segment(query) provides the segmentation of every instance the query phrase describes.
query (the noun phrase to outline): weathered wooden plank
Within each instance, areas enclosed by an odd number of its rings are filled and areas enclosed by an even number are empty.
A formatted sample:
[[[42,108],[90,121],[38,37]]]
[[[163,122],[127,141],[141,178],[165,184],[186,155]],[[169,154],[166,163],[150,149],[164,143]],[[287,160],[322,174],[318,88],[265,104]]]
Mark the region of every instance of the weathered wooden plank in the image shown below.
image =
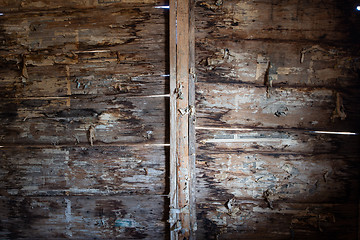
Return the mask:
[[[352,188],[353,179],[357,174],[357,170],[356,155],[345,155],[323,154],[310,155],[298,154],[283,154],[271,153],[263,154],[255,152],[251,153],[237,153],[223,152],[216,154],[208,154],[203,150],[199,150],[199,155],[197,157],[197,176],[198,181],[197,186],[199,190],[197,197],[198,201],[204,203],[213,199],[224,201],[234,198],[248,200],[262,200],[272,209],[281,206],[284,202],[288,203],[295,202],[312,202],[320,203],[324,202],[339,203],[345,202],[352,198],[351,193],[356,190]],[[269,193],[268,199],[264,196]]]
[[[345,99],[342,104],[339,101],[338,108],[345,112],[346,116],[342,117],[334,113],[337,108],[337,93],[329,89],[295,88],[282,88],[252,87],[235,84],[218,84],[197,83],[197,114],[199,126],[218,127],[257,127],[280,128],[324,129],[327,130],[336,129],[345,131],[357,131],[357,119],[360,117],[356,110],[358,106],[356,91],[350,95],[344,95],[340,93],[340,100]]]
[[[1,49],[1,55],[8,54],[25,54],[36,51],[42,51],[46,50],[52,53],[59,53],[83,50],[89,50],[108,48],[117,51],[124,49],[121,45],[127,45],[128,53],[130,49],[134,52],[143,50],[154,49],[159,50],[152,55],[163,54],[167,53],[161,47],[165,42],[165,25],[166,19],[164,11],[157,9],[152,6],[134,8],[134,6],[123,7],[102,8],[100,12],[95,9],[79,10],[68,10],[65,15],[62,10],[42,12],[25,12],[6,14],[1,18],[0,29],[4,34],[2,38],[3,42]],[[122,52],[119,53],[121,57],[127,57],[127,55],[121,56]]]
[[[169,2],[166,0],[80,0],[59,1],[41,0],[36,1],[28,0],[15,0],[11,1],[5,0],[0,0],[0,6],[3,10],[7,12],[18,11],[32,11],[36,10],[41,11],[52,9],[66,8],[75,9],[92,8],[96,8],[100,9],[104,7],[110,6],[112,7],[121,6],[123,7],[127,5],[135,6],[148,5],[154,6],[157,5],[165,5]]]
[[[197,166],[197,185],[198,221],[199,229],[196,235],[201,238],[212,239],[256,239],[260,237],[266,239],[288,239],[289,237],[326,239],[333,235],[340,239],[354,238],[357,227],[357,214],[352,210],[357,208],[358,189],[355,181],[358,171],[357,154],[342,153],[318,154],[277,153],[273,151],[266,153],[260,153],[256,151],[247,153],[226,151],[220,148],[215,148],[213,153],[198,147]]]
[[[348,239],[357,238],[358,218],[356,211],[358,207],[358,156],[359,137],[354,135],[335,135],[329,131],[359,133],[359,102],[358,59],[359,53],[354,44],[359,38],[359,27],[351,28],[349,22],[356,21],[352,3],[331,1],[325,3],[321,1],[306,2],[302,1],[205,1],[197,1],[196,14],[197,28],[196,39],[198,83],[196,87],[197,111],[197,198],[198,226],[197,237],[201,239]]]
[[[0,43],[0,85],[1,91],[0,118],[2,122],[0,154],[1,158],[0,177],[0,238],[9,239],[17,238],[26,239],[42,238],[57,239],[65,238],[84,239],[157,239],[168,238],[168,225],[166,221],[168,214],[166,195],[168,191],[166,181],[167,176],[166,159],[168,155],[168,142],[166,128],[169,124],[167,119],[168,95],[166,37],[167,11],[153,7],[163,1],[113,1],[94,0],[57,2],[44,0],[34,1],[15,1],[0,1]]]
[[[205,151],[209,154],[220,152],[227,153],[239,153],[243,152],[260,153],[287,154],[285,153],[296,154],[318,154],[322,153],[345,154],[358,154],[358,149],[357,147],[360,143],[360,139],[358,135],[344,135],[332,134],[329,132],[322,133],[322,132],[317,133],[312,131],[292,130],[262,129],[249,129],[230,131],[202,129],[197,129],[197,138],[198,144],[197,149],[200,151]]]
[[[177,226],[179,219],[179,215],[173,209],[178,209],[178,205],[177,166],[177,123],[177,95],[176,91],[177,85],[177,75],[176,77],[177,69],[177,49],[176,51],[177,43],[177,25],[176,4],[176,0],[170,0],[169,3],[169,62],[170,84],[170,112],[169,116],[170,120],[170,145],[169,174],[170,172],[169,181],[169,206],[170,210],[169,213],[170,235],[171,240],[178,240],[178,234],[175,230]]]
[[[189,5],[189,64],[189,107],[193,109],[193,113],[189,117],[189,158],[190,180],[190,197],[189,201],[190,205],[190,223],[191,235],[190,239],[196,239],[197,224],[196,203],[196,175],[196,131],[195,127],[196,117],[196,95],[195,84],[197,80],[196,69],[195,37],[195,0],[190,0]]]
[[[223,1],[220,2],[207,0],[197,2],[197,7],[196,14],[198,34],[200,38],[234,39],[239,39],[287,41],[332,41],[349,41],[356,40],[356,35],[351,33],[351,26],[346,24],[344,19],[355,20],[353,3],[347,2],[339,3],[335,1],[325,2],[319,0],[311,2],[311,4],[294,0],[283,2],[263,1],[249,0],[240,2],[235,0]]]
[[[191,195],[192,194],[193,182],[192,178],[194,169],[193,165],[194,161],[191,160],[189,148],[192,143],[189,141],[191,137],[189,136],[191,128],[189,125],[192,118],[189,116],[194,114],[194,106],[190,106],[192,97],[195,91],[194,82],[190,80],[191,68],[194,64],[189,62],[193,53],[194,47],[189,44],[194,44],[191,33],[195,25],[190,24],[190,19],[193,20],[191,11],[193,11],[193,1],[187,0],[185,1],[176,1],[176,38],[177,42],[176,51],[176,99],[176,147],[177,169],[176,175],[177,187],[177,197],[179,212],[178,235],[176,239],[193,239],[195,229],[195,213],[191,212],[195,209],[193,204],[195,204],[194,199]]]
[[[31,147],[25,148],[1,148],[0,189],[2,196],[57,196],[72,195],[90,196],[146,194],[156,195],[165,194],[165,176],[166,148],[153,146],[123,146],[109,147],[101,146],[87,147],[83,146],[48,148],[44,146],[36,148]]]
[[[54,65],[46,66],[33,66],[27,67],[29,79],[21,79],[20,74],[20,70],[15,70],[11,69],[2,71],[3,76],[0,82],[1,94],[1,98],[12,97],[16,97],[20,98],[27,97],[52,97],[76,95],[99,95],[136,96],[163,95],[169,93],[168,78],[166,75],[155,75],[151,72],[143,73],[139,70],[144,70],[145,65],[140,65],[136,66],[137,72],[133,71],[128,67],[122,71],[113,71],[111,67],[105,71],[106,66],[98,64],[99,65],[86,68],[85,64],[73,66]]]
[[[157,98],[124,98],[113,96],[88,96],[80,97],[52,99],[11,99],[3,100],[0,108],[3,125],[0,131],[1,139],[1,144],[52,144],[56,145],[61,144],[68,144],[73,145],[79,143],[85,143],[90,144],[89,138],[90,126],[94,126],[94,144],[143,143],[165,143],[166,139],[166,111],[167,101],[163,97]]]
[[[269,70],[268,77],[274,87],[324,87],[336,89],[340,91],[347,87],[357,87],[358,85],[356,68],[358,68],[360,63],[357,56],[357,51],[346,47],[326,44],[292,43],[249,41],[240,41],[205,39],[200,39],[197,39],[197,59],[198,81],[217,83],[239,83],[252,86],[263,86],[266,84],[265,73]]]
[[[83,197],[73,196],[51,197],[21,197],[1,196],[0,210],[2,218],[1,224],[1,238],[6,239],[20,238],[23,239],[40,239],[44,238],[55,239],[64,239],[68,238],[75,239],[161,239],[167,235],[166,230],[166,224],[163,220],[166,215],[164,208],[165,201],[164,197],[156,196],[136,196],[96,197]]]
[[[197,234],[200,239],[237,239],[241,238],[248,239],[322,239],[349,239],[356,238],[355,232],[357,227],[354,223],[356,217],[353,210],[357,206],[350,204],[313,204],[283,203],[279,209],[273,210],[269,210],[264,207],[259,207],[260,203],[255,201],[248,201],[234,200],[232,203],[232,211],[228,210],[223,203],[205,204],[200,204],[198,209],[199,213],[199,230]]]
[[[286,132],[272,129],[263,130],[253,129],[232,131],[199,129],[197,134],[199,141],[197,152],[197,187],[198,221],[199,229],[196,235],[201,238],[212,239],[237,239],[241,238],[252,239],[286,239],[290,237],[315,239],[326,239],[333,235],[340,239],[354,238],[357,228],[356,215],[353,210],[357,207],[358,190],[356,180],[358,173],[358,153],[359,137],[323,134],[315,134],[305,133],[299,130]],[[347,229],[343,233],[341,229]]]

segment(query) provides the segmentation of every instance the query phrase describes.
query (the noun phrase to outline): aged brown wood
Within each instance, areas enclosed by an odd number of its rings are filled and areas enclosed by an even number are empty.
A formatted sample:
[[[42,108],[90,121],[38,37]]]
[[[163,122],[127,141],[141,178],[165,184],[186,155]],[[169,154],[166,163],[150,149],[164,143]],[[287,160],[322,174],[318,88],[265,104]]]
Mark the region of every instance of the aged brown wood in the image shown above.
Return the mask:
[[[170,189],[169,193],[170,205],[169,221],[170,225],[170,234],[171,240],[177,240],[178,236],[177,229],[178,229],[179,217],[177,212],[178,206],[177,165],[177,123],[177,93],[176,89],[177,81],[176,77],[177,57],[177,52],[176,48],[177,42],[177,28],[176,21],[177,23],[176,10],[176,2],[176,0],[169,1],[169,45],[170,79],[170,178]]]
[[[170,64],[176,64],[176,66],[170,66],[171,70],[171,110],[172,115],[171,140],[170,145],[176,144],[172,149],[171,161],[172,165],[172,178],[171,183],[173,187],[170,195],[171,199],[173,215],[171,216],[170,221],[173,225],[172,229],[172,239],[193,239],[195,236],[196,220],[194,208],[195,200],[193,196],[193,184],[195,156],[190,140],[195,142],[194,134],[195,130],[193,125],[194,119],[194,104],[193,106],[195,92],[193,76],[189,76],[194,73],[194,63],[190,62],[194,60],[194,50],[192,44],[194,44],[193,36],[194,26],[193,21],[191,1],[172,1],[170,5],[170,30],[175,31],[170,34]]]
[[[196,85],[197,131],[197,189],[196,193],[198,224],[197,238],[205,239],[355,239],[358,233],[358,219],[357,215],[359,197],[358,180],[359,136],[353,135],[359,132],[359,74],[359,52],[356,46],[359,39],[359,27],[351,28],[358,19],[351,3],[346,1],[340,3],[335,1],[326,2],[318,1],[307,2],[301,1],[218,1],[204,0],[196,3],[196,66],[198,81]],[[336,135],[345,132],[351,135]]]
[[[200,126],[237,128],[238,127],[251,128],[255,127],[264,128],[292,128],[335,131],[356,131],[357,127],[356,119],[360,116],[356,110],[359,106],[358,98],[355,91],[347,91],[347,94],[342,94],[346,102],[344,106],[347,115],[346,119],[333,118],[337,99],[336,90],[324,88],[298,87],[299,88],[285,87],[274,87],[270,89],[270,97],[267,96],[267,87],[263,86],[255,87],[238,83],[202,83],[197,84],[199,87],[197,92],[199,96],[197,103],[198,109],[198,121]]]
[[[195,0],[190,0],[189,3],[189,107],[191,111],[189,115],[189,163],[190,179],[189,183],[190,189],[190,195],[189,200],[190,208],[190,239],[196,239],[197,222],[196,209],[196,134],[195,126],[196,118],[196,110],[195,83],[197,79],[196,72],[195,33]]]
[[[113,96],[85,95],[83,96],[55,99],[23,99],[19,98],[3,100],[0,107],[3,113],[3,126],[0,131],[1,138],[0,144],[44,144],[48,143],[56,145],[59,144],[75,144],[88,142],[88,130],[91,125],[95,126],[96,134],[95,144],[124,143],[166,143],[165,134],[165,113],[166,103],[163,97],[149,98],[138,97],[134,98],[126,98]]]
[[[0,238],[36,239],[40,238],[59,239],[73,238],[82,239],[165,239],[169,237],[167,199],[168,189],[166,179],[169,140],[167,136],[168,118],[167,113],[169,93],[166,32],[167,17],[166,10],[154,8],[156,4],[163,4],[162,1],[99,1],[40,1],[0,1],[2,15],[0,19],[0,92],[1,96],[0,113],[1,126],[0,137],[0,217]]]
[[[163,0],[103,0],[72,0],[61,2],[56,2],[49,0],[40,0],[36,1],[30,0],[16,0],[12,1],[4,0],[0,0],[0,7],[6,11],[21,11],[38,10],[42,11],[45,9],[59,9],[63,8],[72,9],[79,9],[108,7],[112,7],[128,5],[130,7],[146,4],[153,6],[154,5],[164,5],[169,1]]]
[[[132,146],[97,146],[95,142],[94,146],[84,145],[49,147],[44,146],[15,148],[11,147],[1,147],[0,152],[2,157],[1,192],[2,195],[19,196],[61,196],[65,194],[71,196],[75,195],[77,196],[138,195],[161,195],[165,194],[165,171],[166,147],[144,146],[145,145]]]
[[[13,238],[37,239],[47,238],[52,239],[67,239],[71,238],[86,239],[90,239],[96,237],[102,239],[116,238],[125,239],[160,239],[167,234],[163,224],[163,211],[164,197],[160,196],[141,195],[121,196],[65,196],[11,196],[0,199],[0,210],[3,218],[7,217],[10,220],[2,223],[2,231],[6,231],[11,232]]]
[[[190,181],[189,144],[189,117],[186,109],[189,109],[189,60],[190,55],[189,40],[189,1],[177,1],[177,47],[177,63],[176,61],[177,69],[176,73],[177,83],[177,88],[182,92],[182,96],[177,98],[177,118],[176,122],[177,128],[176,127],[177,137],[177,162],[178,166],[177,168],[178,202],[178,207],[180,211],[179,218],[181,226],[179,233],[179,239],[189,239],[191,230],[190,225]]]

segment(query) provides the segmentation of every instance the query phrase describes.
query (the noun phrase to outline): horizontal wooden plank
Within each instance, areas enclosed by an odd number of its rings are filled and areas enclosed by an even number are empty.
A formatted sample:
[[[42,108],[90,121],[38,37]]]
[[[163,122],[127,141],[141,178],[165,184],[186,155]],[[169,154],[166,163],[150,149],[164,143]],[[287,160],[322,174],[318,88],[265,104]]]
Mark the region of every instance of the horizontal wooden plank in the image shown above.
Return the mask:
[[[11,99],[3,100],[0,108],[3,125],[0,131],[1,140],[0,141],[2,145],[11,144],[55,144],[53,145],[85,143],[90,144],[90,126],[94,126],[94,145],[100,144],[139,143],[166,143],[166,126],[167,122],[166,113],[166,108],[168,100],[163,97],[135,98],[125,98],[113,96],[93,96],[87,95],[70,98],[40,99]]]
[[[335,155],[338,154],[345,154],[354,155],[358,154],[358,146],[360,143],[360,139],[359,135],[347,135],[335,134],[331,132],[316,132],[300,130],[282,129],[254,129],[234,130],[208,129],[197,129],[197,151],[204,151],[209,154],[220,153],[259,153],[282,154],[326,154],[330,153]]]
[[[356,155],[345,155],[323,154],[314,155],[292,154],[278,154],[274,153],[262,154],[256,152],[250,153],[236,153],[222,152],[219,148],[217,153],[209,153],[202,149],[198,151],[197,160],[197,186],[198,192],[197,196],[198,202],[205,202],[213,199],[225,201],[230,198],[246,199],[251,200],[263,200],[265,204],[271,204],[271,208],[275,208],[283,203],[300,202],[325,202],[340,203],[346,201],[351,198],[350,194],[353,187],[351,183],[357,174],[357,159]],[[270,194],[268,203],[264,197],[266,193]]]
[[[103,64],[86,68],[86,64],[80,64],[75,66],[52,65],[46,66],[31,66],[27,67],[28,79],[22,79],[20,76],[20,70],[15,70],[10,68],[7,70],[3,69],[1,72],[4,74],[0,82],[1,94],[1,98],[12,97],[22,98],[25,97],[52,97],[78,95],[93,94],[103,95],[134,96],[161,95],[169,93],[168,78],[166,75],[154,75],[151,71],[145,72],[146,64],[129,67],[123,67],[122,71],[115,71],[113,66],[108,69]],[[135,68],[137,71],[131,71],[130,68]]]
[[[154,195],[158,195],[165,194],[165,166],[167,150],[165,147],[147,146],[125,146],[107,147],[103,146],[85,147],[76,146],[72,147],[63,147],[51,148],[41,147],[35,148],[31,147],[19,149],[15,148],[1,148],[0,153],[2,157],[2,164],[0,168],[0,190],[2,196],[74,196],[78,195],[85,196],[149,194]]]
[[[295,88],[284,88],[250,87],[239,84],[201,83],[197,83],[197,112],[198,126],[205,127],[218,127],[220,126],[233,128],[242,127],[287,128],[293,128],[327,130],[336,129],[340,131],[358,131],[357,122],[360,117],[356,110],[358,107],[358,102],[356,92],[349,95],[339,95],[343,101],[343,105],[339,102],[338,107],[345,112],[346,117],[341,117],[333,113],[337,105],[337,94],[331,90],[327,89]]]
[[[279,209],[273,210],[258,206],[256,202],[247,202],[234,199],[231,212],[225,207],[226,203],[216,204],[217,203],[198,204],[198,226],[197,237],[204,239],[290,239],[343,239],[343,240],[356,238],[357,234],[357,228],[356,224],[357,220],[356,211],[357,205],[355,204],[290,204],[283,202]]]
[[[357,217],[358,199],[358,186],[356,181],[358,173],[358,147],[360,140],[358,136],[323,134],[310,133],[298,130],[284,131],[273,129],[223,130],[198,129],[197,164],[197,182],[196,187],[198,226],[197,237],[208,239],[287,239],[291,238],[310,239],[328,239],[334,236],[338,239],[357,238]]]
[[[152,6],[138,7],[129,6],[127,7],[115,7],[104,8],[100,11],[92,8],[83,10],[69,10],[64,14],[63,10],[40,12],[25,12],[5,14],[1,17],[0,29],[4,33],[1,38],[3,43],[0,49],[1,55],[14,54],[26,54],[30,52],[47,50],[52,53],[71,53],[71,51],[102,49],[106,47],[115,47],[112,49],[120,51],[125,48],[120,45],[127,45],[127,52],[136,52],[149,49],[157,49],[165,43],[166,18],[165,13],[162,9],[157,9]],[[159,54],[165,55],[166,51],[162,50],[147,56],[155,56]]]
[[[197,36],[201,38],[234,39],[248,39],[267,40],[269,39],[282,41],[286,40],[337,41],[350,41],[357,36],[351,34],[351,26],[344,24],[344,19],[355,19],[354,8],[352,3],[344,3],[340,5],[335,1],[324,2],[319,0],[309,3],[300,3],[296,0],[287,1],[286,3],[278,2],[249,0],[240,2],[233,0],[218,2],[210,0],[198,1],[195,11],[196,15],[196,24],[198,31]]]
[[[29,0],[16,0],[10,1],[2,0],[0,2],[0,6],[3,10],[7,12],[28,11],[45,11],[51,9],[67,8],[72,9],[96,8],[100,8],[110,6],[110,7],[119,6],[124,6],[128,5],[133,6],[149,5],[153,6],[160,5],[164,5],[168,4],[168,0],[81,0],[83,1],[75,0],[61,1],[39,0],[35,1]]]
[[[357,51],[347,47],[326,44],[296,43],[269,42],[255,41],[246,41],[216,40],[207,38],[197,40],[197,65],[198,81],[217,83],[240,83],[248,85],[263,86],[266,84],[266,71],[269,72],[267,77],[270,79],[274,87],[325,87],[340,91],[346,87],[357,87],[358,85],[356,68],[359,67],[360,62],[357,56]]]
[[[198,225],[197,238],[202,239],[352,239],[358,237],[358,147],[360,143],[359,132],[359,83],[358,79],[359,53],[355,46],[359,36],[359,28],[347,23],[357,21],[352,3],[345,3],[316,1],[306,2],[294,0],[286,1],[217,1],[205,0],[196,2],[196,50],[197,84],[196,88],[197,140],[197,211]]]
[[[72,196],[54,197],[8,197],[2,196],[0,199],[0,211],[2,218],[0,225],[0,234],[1,238],[6,239],[18,238],[25,239],[62,239],[66,238],[77,239],[161,239],[167,234],[166,231],[167,224],[164,219],[164,207],[165,199],[162,197],[133,195],[135,196],[109,197],[76,197]]]

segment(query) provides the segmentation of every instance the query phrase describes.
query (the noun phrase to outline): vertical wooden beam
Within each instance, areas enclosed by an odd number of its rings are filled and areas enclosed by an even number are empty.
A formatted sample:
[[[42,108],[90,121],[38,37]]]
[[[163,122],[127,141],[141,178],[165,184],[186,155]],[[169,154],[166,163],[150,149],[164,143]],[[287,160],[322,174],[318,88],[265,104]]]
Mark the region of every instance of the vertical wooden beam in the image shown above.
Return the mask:
[[[170,191],[169,195],[170,199],[170,211],[169,216],[170,232],[170,236],[171,240],[177,240],[178,219],[178,214],[176,210],[178,209],[177,196],[177,169],[176,144],[177,140],[176,131],[176,96],[177,94],[175,90],[176,88],[176,0],[170,0],[169,9],[169,36],[170,76]]]
[[[196,157],[195,148],[196,150],[195,125],[196,118],[195,109],[195,84],[196,80],[195,61],[195,16],[194,12],[195,4],[195,0],[189,0],[189,74],[189,106],[191,110],[189,116],[189,158],[190,180],[189,184],[190,188],[190,224],[191,234],[190,239],[195,239],[195,233],[197,229],[196,216],[196,203],[195,198],[196,194],[195,190],[196,182],[196,170],[195,165]]]
[[[193,0],[170,0],[170,61],[171,121],[171,132],[170,143],[171,147],[170,196],[171,208],[169,221],[171,225],[171,238],[180,240],[195,239],[196,222],[194,189],[195,169],[195,129],[194,124],[195,116],[194,112],[195,90],[194,84],[195,80],[194,51],[194,46],[193,4]]]
[[[179,0],[177,3],[177,69],[176,76],[178,92],[181,92],[181,96],[177,97],[177,136],[177,153],[178,165],[177,172],[178,198],[179,218],[181,225],[181,229],[179,232],[179,239],[190,239],[190,233],[190,182],[189,180],[190,176],[189,153],[189,134],[188,136],[189,128],[189,118],[187,113],[189,105],[189,60],[190,55],[189,50],[189,0]]]

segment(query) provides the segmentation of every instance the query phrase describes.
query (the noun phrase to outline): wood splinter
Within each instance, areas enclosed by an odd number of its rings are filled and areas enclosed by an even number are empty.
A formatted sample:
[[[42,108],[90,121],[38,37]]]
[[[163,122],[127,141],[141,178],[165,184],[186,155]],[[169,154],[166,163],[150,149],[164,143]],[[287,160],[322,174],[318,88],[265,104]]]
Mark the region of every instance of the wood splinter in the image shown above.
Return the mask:
[[[327,180],[329,173],[327,170],[325,173],[324,171],[323,178],[324,182],[327,183]]]
[[[88,132],[89,130],[89,141],[92,147],[95,140],[95,127],[92,125],[90,126]]]
[[[273,192],[269,189],[268,189],[263,193],[263,197],[266,202],[267,202],[268,206],[270,209],[274,209],[273,206]]]
[[[318,45],[315,45],[309,48],[306,48],[301,51],[300,63],[303,63],[304,62],[305,54],[306,53],[313,51],[320,51],[325,53],[329,53],[330,52],[324,49]]]
[[[273,86],[272,82],[273,80],[271,76],[270,78],[270,71],[271,65],[270,61],[268,61],[267,66],[264,77],[264,84],[266,87],[266,94],[267,98],[270,98],[271,89]]]
[[[117,64],[119,64],[123,62],[125,60],[126,60],[125,56],[121,55],[119,51],[116,52],[117,60]]]
[[[177,99],[183,100],[184,98],[182,89],[185,87],[180,83],[179,82],[179,86],[175,89],[175,94],[177,94]]]
[[[335,109],[332,114],[331,119],[334,122],[336,118],[340,118],[341,120],[345,120],[347,116],[344,109],[342,97],[341,97],[340,93],[337,92],[336,95],[336,105]]]
[[[22,65],[21,74],[22,82],[25,83],[27,82],[25,81],[29,79],[27,78],[29,78],[27,69],[26,64],[26,57],[24,54],[22,57]]]
[[[178,110],[182,117],[183,116],[184,116],[188,114],[191,116],[194,116],[195,114],[195,107],[192,105],[189,106],[184,109],[178,109]]]

